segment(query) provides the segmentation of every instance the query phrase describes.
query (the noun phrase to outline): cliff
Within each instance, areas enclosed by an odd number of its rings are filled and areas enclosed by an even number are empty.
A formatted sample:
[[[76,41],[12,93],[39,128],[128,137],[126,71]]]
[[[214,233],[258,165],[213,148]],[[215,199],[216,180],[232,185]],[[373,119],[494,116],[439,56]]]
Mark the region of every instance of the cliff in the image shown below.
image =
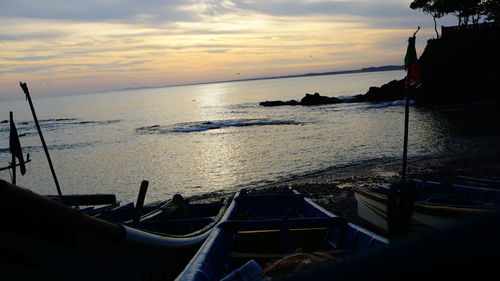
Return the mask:
[[[496,23],[481,24],[456,27],[443,27],[441,39],[429,40],[420,60],[423,84],[417,91],[417,102],[422,104],[437,103],[446,103],[456,101],[498,100],[500,96],[497,92],[500,77],[499,73],[500,59],[500,25]]]

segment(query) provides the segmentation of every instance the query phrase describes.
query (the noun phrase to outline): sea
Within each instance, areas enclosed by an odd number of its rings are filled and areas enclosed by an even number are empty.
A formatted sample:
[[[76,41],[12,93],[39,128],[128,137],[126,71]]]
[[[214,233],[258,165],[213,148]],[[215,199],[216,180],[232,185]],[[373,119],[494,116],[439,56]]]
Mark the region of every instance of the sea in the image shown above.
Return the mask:
[[[295,106],[263,107],[258,103],[267,100],[299,100],[307,93],[338,97],[364,94],[372,86],[380,86],[392,80],[404,78],[403,70],[360,73],[216,83],[130,90],[71,96],[37,97],[36,87],[29,89],[63,194],[114,193],[120,201],[135,201],[142,180],[150,181],[146,202],[166,199],[177,193],[187,196],[216,192],[230,192],[243,188],[252,188],[327,170],[333,172],[336,168],[354,165],[361,165],[367,161],[401,162],[404,125],[404,106],[402,101],[377,103],[349,103],[315,106]],[[484,115],[485,122],[471,122],[461,109],[436,110],[412,105],[410,109],[409,158],[427,157],[443,153],[459,153],[477,145],[472,136],[478,136],[489,130],[499,130],[495,124],[486,120],[492,116]],[[27,102],[21,95],[17,100],[0,100],[0,167],[8,166],[10,159],[9,147],[9,111],[13,112],[24,153],[29,153],[31,160],[23,177],[17,171],[17,184],[42,194],[56,194],[56,188]],[[8,181],[12,178],[9,170],[0,171],[0,178]]]

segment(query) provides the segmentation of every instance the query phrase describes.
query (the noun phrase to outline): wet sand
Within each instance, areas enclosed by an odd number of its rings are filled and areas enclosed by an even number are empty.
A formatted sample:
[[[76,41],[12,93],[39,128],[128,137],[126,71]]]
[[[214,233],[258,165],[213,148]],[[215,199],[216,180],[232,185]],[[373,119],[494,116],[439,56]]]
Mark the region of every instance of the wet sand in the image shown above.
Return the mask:
[[[256,192],[273,193],[284,187],[291,187],[304,194],[334,214],[345,217],[349,221],[365,226],[357,215],[357,206],[352,187],[356,185],[369,187],[378,184],[390,184],[400,180],[401,161],[387,162],[380,160],[371,160],[361,164],[326,170],[290,180],[273,183],[255,189]],[[457,176],[485,177],[500,176],[500,136],[483,136],[474,139],[475,146],[467,149],[463,152],[434,155],[430,157],[408,160],[408,178],[416,178],[426,180],[446,181],[450,182],[457,181]],[[192,199],[196,200],[215,199],[220,198],[224,194],[206,194]]]

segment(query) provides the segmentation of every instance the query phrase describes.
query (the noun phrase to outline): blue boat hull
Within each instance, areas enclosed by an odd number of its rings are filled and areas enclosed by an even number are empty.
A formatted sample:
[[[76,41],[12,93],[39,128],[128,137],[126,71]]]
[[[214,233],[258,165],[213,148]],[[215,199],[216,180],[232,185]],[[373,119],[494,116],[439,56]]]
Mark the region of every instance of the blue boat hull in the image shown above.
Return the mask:
[[[254,260],[264,268],[269,262],[297,252],[308,252],[321,251],[336,255],[335,259],[347,259],[374,250],[385,247],[388,241],[384,238],[348,222],[343,219],[332,214],[297,192],[289,190],[283,194],[267,195],[249,195],[243,189],[236,196],[221,223],[205,242],[186,268],[176,280],[220,280],[230,273],[250,260]]]

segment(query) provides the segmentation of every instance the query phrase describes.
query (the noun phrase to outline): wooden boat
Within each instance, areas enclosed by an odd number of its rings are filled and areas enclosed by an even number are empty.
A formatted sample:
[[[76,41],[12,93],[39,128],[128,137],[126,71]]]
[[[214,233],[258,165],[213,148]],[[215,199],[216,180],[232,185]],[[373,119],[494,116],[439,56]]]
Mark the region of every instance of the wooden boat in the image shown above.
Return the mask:
[[[220,221],[228,206],[231,198],[224,198],[218,202],[208,203],[191,203],[177,193],[173,198],[163,202],[148,206],[143,207],[142,212],[137,221],[133,221],[136,211],[133,204],[128,204],[118,208],[102,212],[94,217],[121,224],[152,233],[158,233],[164,236],[175,237],[192,237],[204,233],[207,237],[211,229]]]
[[[96,215],[100,213],[120,207],[120,202],[116,200],[116,196],[113,194],[75,194],[73,195],[47,195],[45,196],[59,203],[72,208],[79,209],[83,213],[90,215]]]
[[[2,279],[11,280],[173,280],[182,270],[222,217],[229,203],[221,203],[217,211],[212,210],[202,217],[196,217],[195,206],[189,216],[177,217],[163,209],[158,215],[143,219],[137,225],[129,224],[117,224],[101,219],[86,215],[78,210],[67,207],[48,198],[0,180],[0,202],[2,226],[0,230],[0,268],[2,272]],[[216,209],[215,205],[210,204],[210,209]],[[202,206],[198,206],[198,211],[202,211]]]
[[[416,199],[414,205],[412,217],[412,227],[414,231],[420,231],[428,229],[439,229],[456,223],[463,219],[464,216],[482,212],[491,211],[500,207],[500,190],[480,187],[476,187],[460,184],[453,184],[413,179],[412,181],[415,186]],[[387,208],[389,188],[388,186],[379,185],[373,188],[354,187],[354,194],[358,204],[358,213],[359,217],[380,231],[387,232],[388,227],[387,220]]]
[[[283,265],[285,260],[293,259],[300,255],[308,257],[321,255],[329,260],[340,260],[373,250],[385,247],[389,243],[386,239],[366,230],[332,214],[297,192],[289,189],[282,194],[248,194],[246,190],[241,190],[236,195],[221,223],[205,242],[185,269],[176,280],[220,280],[249,261],[255,261],[270,274],[275,277],[288,274],[280,271],[280,264]]]

